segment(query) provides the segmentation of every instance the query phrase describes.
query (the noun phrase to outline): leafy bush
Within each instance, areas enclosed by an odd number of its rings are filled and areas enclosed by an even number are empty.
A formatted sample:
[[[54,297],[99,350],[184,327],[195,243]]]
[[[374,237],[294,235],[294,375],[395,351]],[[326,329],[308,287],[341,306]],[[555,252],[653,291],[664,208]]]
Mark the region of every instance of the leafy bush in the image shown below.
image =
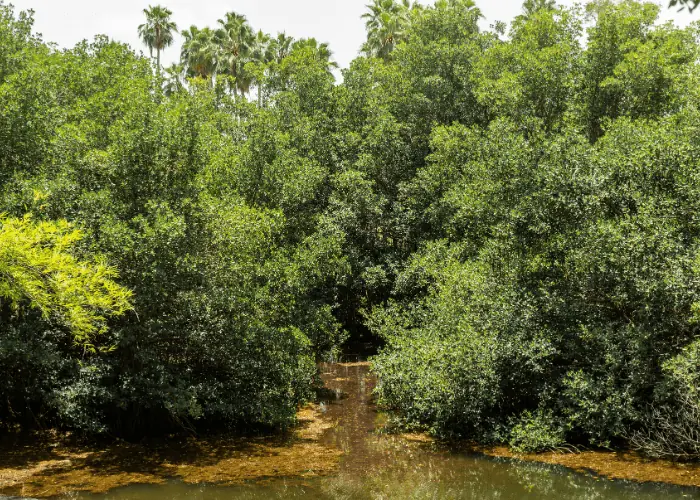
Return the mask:
[[[284,122],[289,113],[298,115],[294,126],[310,118],[296,97],[318,99],[332,90],[327,81],[307,80],[301,97],[296,88],[278,90],[276,106],[264,110],[194,80],[189,88],[164,96],[148,62],[123,45],[100,38],[67,51],[56,51],[30,35],[31,16],[14,17],[10,7],[0,4],[0,36],[13,42],[3,43],[0,78],[0,137],[13,137],[0,148],[0,204],[11,216],[0,221],[0,275],[10,271],[11,281],[0,281],[2,399],[0,417],[4,424],[46,425],[129,436],[208,426],[250,431],[256,427],[284,428],[294,423],[298,406],[310,398],[316,375],[315,360],[338,348],[345,335],[334,315],[336,289],[345,277],[345,259],[341,252],[344,235],[322,224],[318,214],[330,168],[306,154],[308,135]],[[102,351],[86,355],[73,345],[71,333],[82,344],[99,332]],[[315,62],[299,58],[287,78],[313,71]],[[47,314],[14,313],[16,306],[33,306]],[[127,290],[133,291],[132,310],[128,312]],[[60,252],[71,246],[76,260]],[[28,210],[36,224],[20,218]]]
[[[402,221],[409,247],[415,248],[396,273],[390,300],[372,309],[368,323],[387,343],[373,362],[380,378],[379,401],[409,423],[438,432],[483,440],[503,440],[524,451],[560,447],[567,443],[606,446],[620,445],[662,408],[689,417],[684,429],[698,429],[685,398],[662,396],[670,380],[668,361],[698,335],[693,309],[699,293],[695,260],[699,229],[694,219],[698,189],[697,110],[687,97],[693,93],[695,46],[692,31],[653,25],[659,8],[631,1],[617,4],[595,3],[596,21],[588,30],[588,41],[581,41],[581,16],[576,10],[544,8],[517,18],[506,41],[474,33],[458,42],[470,48],[485,47],[473,67],[461,66],[488,123],[474,121],[474,108],[446,122],[435,121],[429,136],[430,151],[412,179],[401,184],[394,212]],[[685,394],[692,394],[697,381],[683,372]],[[428,15],[432,22],[451,23],[437,8]],[[405,48],[421,37],[409,31]],[[400,46],[393,57],[398,67],[402,51]],[[484,349],[473,339],[488,339]],[[486,381],[491,389],[482,392],[480,382]],[[693,448],[692,432],[686,442]]]
[[[566,431],[551,412],[541,411],[534,413],[526,410],[520,417],[517,422],[512,428],[510,432],[509,445],[516,451],[525,453],[546,451],[558,449],[565,443]]]
[[[675,357],[667,361],[663,366],[665,377],[664,382],[658,387],[655,400],[647,406],[642,422],[642,426],[631,434],[630,441],[635,448],[653,457],[687,460],[700,460],[700,396],[698,392],[700,377],[700,342],[695,340]]]

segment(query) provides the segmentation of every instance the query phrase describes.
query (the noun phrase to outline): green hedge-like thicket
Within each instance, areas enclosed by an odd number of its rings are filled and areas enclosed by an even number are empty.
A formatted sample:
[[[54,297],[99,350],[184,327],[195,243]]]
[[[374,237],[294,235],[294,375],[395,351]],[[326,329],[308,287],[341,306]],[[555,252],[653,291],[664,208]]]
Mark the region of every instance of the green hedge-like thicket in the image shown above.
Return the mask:
[[[650,3],[593,1],[584,7],[561,8],[549,1],[529,2],[512,24],[479,29],[480,11],[470,0],[439,0],[432,6],[411,6],[405,2],[376,2],[366,17],[368,38],[362,53],[335,83],[329,48],[313,40],[260,39],[275,51],[217,66],[218,43],[230,45],[232,33],[193,28],[186,32],[182,64],[162,73],[127,47],[102,37],[61,52],[31,35],[31,17],[0,6],[0,211],[17,220],[31,212],[31,222],[67,221],[84,236],[68,251],[77,263],[98,260],[116,269],[118,284],[130,290],[133,310],[109,319],[89,350],[76,342],[66,317],[0,301],[0,421],[7,425],[44,423],[91,432],[134,434],[186,427],[284,427],[293,423],[297,405],[308,399],[316,377],[314,361],[334,355],[348,336],[369,331],[384,344],[372,363],[379,378],[378,400],[402,425],[427,429],[438,435],[509,444],[525,451],[584,445],[636,447],[656,456],[700,457],[698,335],[700,280],[700,127],[697,29],[656,23],[660,7]]]

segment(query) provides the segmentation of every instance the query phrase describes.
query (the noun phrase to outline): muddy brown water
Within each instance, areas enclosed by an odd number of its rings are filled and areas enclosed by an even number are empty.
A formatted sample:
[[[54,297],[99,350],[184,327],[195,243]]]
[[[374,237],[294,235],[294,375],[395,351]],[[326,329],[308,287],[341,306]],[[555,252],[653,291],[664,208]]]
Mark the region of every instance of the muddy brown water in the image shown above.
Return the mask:
[[[216,481],[216,467],[223,469],[223,462],[215,462],[204,481],[194,485],[197,476],[173,476],[155,484],[138,484],[116,488],[100,494],[72,491],[61,493],[58,498],[117,500],[199,499],[206,500],[299,498],[320,499],[528,499],[653,499],[700,498],[700,489],[659,484],[612,480],[590,474],[583,474],[558,466],[447,450],[421,435],[393,435],[377,432],[384,424],[384,416],[373,406],[372,397],[375,381],[366,363],[321,364],[322,375],[328,389],[327,399],[314,409],[321,425],[285,447],[268,449],[263,455],[275,456],[280,462],[273,470],[289,476],[277,477],[275,473],[263,472],[263,479],[221,482]],[[294,473],[300,466],[293,464],[299,454],[308,456],[309,469],[304,473]],[[342,454],[323,455],[319,449],[340,450]],[[313,464],[321,460],[331,464],[326,468]],[[285,449],[299,451],[285,459]]]

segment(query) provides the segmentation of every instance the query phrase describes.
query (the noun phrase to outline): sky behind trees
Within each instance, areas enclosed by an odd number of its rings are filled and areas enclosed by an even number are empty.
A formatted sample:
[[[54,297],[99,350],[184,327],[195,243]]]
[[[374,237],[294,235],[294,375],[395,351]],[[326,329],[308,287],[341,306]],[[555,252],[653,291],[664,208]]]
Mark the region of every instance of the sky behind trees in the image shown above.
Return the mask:
[[[173,11],[175,21],[180,29],[187,28],[193,24],[199,26],[212,26],[227,12],[232,10],[246,15],[253,27],[273,34],[283,30],[295,38],[315,37],[321,41],[329,42],[335,58],[341,68],[347,67],[351,60],[355,58],[366,36],[364,23],[360,18],[369,0],[300,0],[294,3],[283,0],[200,0],[154,0],[149,3],[163,5]],[[147,51],[138,38],[137,26],[145,21],[142,10],[148,6],[148,0],[122,0],[118,2],[97,2],[91,0],[13,0],[15,7],[22,10],[33,8],[36,12],[36,30],[44,35],[46,41],[56,42],[60,47],[70,47],[83,39],[92,39],[95,34],[105,34],[117,40],[129,43],[134,49]],[[522,0],[476,1],[486,18],[481,24],[485,27],[497,20],[508,22],[521,11]],[[674,9],[664,9],[662,19],[673,19],[680,27],[700,18],[698,14],[691,15],[686,11],[678,12]],[[178,60],[181,39],[178,35],[173,46],[163,53],[163,64],[167,65]],[[568,0],[560,3],[571,5],[573,1]]]

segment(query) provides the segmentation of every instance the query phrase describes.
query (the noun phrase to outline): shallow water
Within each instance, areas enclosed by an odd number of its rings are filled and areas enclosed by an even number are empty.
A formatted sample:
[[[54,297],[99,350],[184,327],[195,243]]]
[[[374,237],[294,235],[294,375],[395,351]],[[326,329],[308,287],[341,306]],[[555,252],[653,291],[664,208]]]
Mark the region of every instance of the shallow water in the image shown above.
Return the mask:
[[[325,416],[338,424],[323,433],[321,443],[339,448],[344,452],[338,473],[327,477],[305,478],[272,478],[239,486],[195,485],[173,482],[163,485],[127,486],[102,495],[75,494],[62,497],[119,500],[198,499],[206,500],[295,498],[332,499],[503,499],[650,499],[700,498],[700,490],[653,484],[641,484],[610,480],[572,472],[561,467],[453,453],[439,448],[420,436],[393,436],[376,433],[384,418],[376,410],[370,399],[375,380],[369,373],[367,364],[351,365],[326,364],[321,367],[324,380],[329,389],[328,398],[322,405]]]

